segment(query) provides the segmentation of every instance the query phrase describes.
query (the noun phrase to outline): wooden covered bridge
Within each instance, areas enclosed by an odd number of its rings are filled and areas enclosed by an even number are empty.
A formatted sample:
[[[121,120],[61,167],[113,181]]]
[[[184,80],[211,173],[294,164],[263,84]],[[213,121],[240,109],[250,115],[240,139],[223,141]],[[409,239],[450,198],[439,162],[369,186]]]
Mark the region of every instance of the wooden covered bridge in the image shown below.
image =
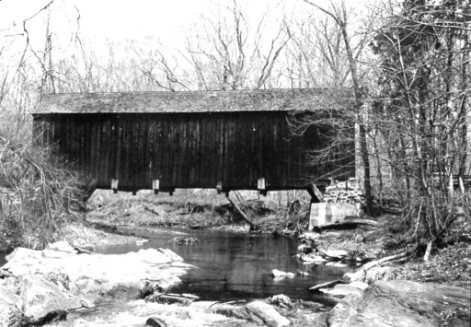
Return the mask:
[[[314,165],[309,163],[308,152],[325,146],[330,126],[311,126],[301,135],[294,135],[290,129],[289,119],[294,115],[315,115],[319,109],[332,109],[349,106],[351,96],[345,91],[318,89],[276,89],[269,90],[166,92],[139,92],[60,94],[44,95],[33,115],[33,130],[36,141],[41,145],[56,145],[60,153],[75,164],[77,169],[94,180],[94,188],[122,190],[135,192],[140,189],[152,189],[171,193],[177,188],[216,188],[222,192],[243,189],[256,189],[263,191],[306,188],[310,183],[323,184],[334,170],[346,177],[354,175],[354,145],[345,149],[348,154],[334,166],[330,164]]]

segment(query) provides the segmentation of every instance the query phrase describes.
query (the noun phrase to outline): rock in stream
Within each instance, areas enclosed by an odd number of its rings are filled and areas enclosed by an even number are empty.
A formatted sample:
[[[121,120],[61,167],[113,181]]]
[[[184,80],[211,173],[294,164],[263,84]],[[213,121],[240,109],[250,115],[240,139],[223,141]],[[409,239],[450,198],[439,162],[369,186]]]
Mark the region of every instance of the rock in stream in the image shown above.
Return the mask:
[[[114,300],[128,300],[138,298],[143,288],[151,282],[160,290],[166,289],[180,282],[179,276],[183,275],[191,265],[184,264],[182,258],[170,250],[164,249],[149,249],[117,255],[91,254],[79,254],[75,249],[65,242],[59,242],[48,246],[45,250],[37,251],[24,248],[16,248],[7,258],[7,264],[1,268],[0,291],[0,326],[18,326],[26,324],[38,325],[45,323],[44,318],[55,319],[70,311],[85,308],[90,308],[99,303]]]

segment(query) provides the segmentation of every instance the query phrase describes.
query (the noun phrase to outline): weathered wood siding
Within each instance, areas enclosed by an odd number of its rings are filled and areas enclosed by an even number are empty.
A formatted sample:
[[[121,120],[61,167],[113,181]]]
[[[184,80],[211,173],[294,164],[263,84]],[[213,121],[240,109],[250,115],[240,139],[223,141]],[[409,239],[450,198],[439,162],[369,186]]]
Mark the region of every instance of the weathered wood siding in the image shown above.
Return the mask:
[[[293,136],[290,132],[287,121],[288,112],[227,112],[221,113],[109,114],[34,114],[34,135],[40,145],[57,145],[59,151],[75,164],[78,169],[96,180],[96,188],[110,188],[112,179],[119,179],[119,190],[151,189],[152,179],[160,179],[160,190],[170,190],[176,188],[215,188],[220,180],[224,191],[239,189],[257,189],[257,178],[266,178],[267,190],[304,188],[308,183],[325,178],[334,167],[327,165],[308,165],[307,152],[325,145],[325,129],[311,127],[301,136]],[[354,172],[353,166],[344,170],[345,176],[352,176]],[[352,145],[350,159],[352,163],[354,153]]]

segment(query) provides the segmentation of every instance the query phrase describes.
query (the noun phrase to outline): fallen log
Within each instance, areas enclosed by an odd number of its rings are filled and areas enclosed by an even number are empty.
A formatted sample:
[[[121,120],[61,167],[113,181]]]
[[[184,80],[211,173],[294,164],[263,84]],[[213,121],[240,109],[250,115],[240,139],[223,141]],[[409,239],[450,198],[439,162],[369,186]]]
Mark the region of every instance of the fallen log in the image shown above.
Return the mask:
[[[398,254],[389,256],[388,257],[384,257],[380,259],[372,261],[362,266],[361,269],[366,270],[367,270],[375,266],[383,264],[387,262],[405,258],[410,255],[407,251],[405,251]]]
[[[324,283],[318,284],[314,286],[309,288],[309,291],[314,292],[319,291],[321,288],[332,287],[338,284],[342,283],[346,283],[345,281],[341,280],[332,280],[334,281],[329,281]]]
[[[154,302],[168,304],[177,303],[185,305],[189,305],[191,303],[196,299],[194,298],[190,298],[186,296],[182,296],[181,294],[171,294],[173,293],[165,294],[157,293],[149,296],[144,299],[148,302]]]
[[[251,231],[256,230],[260,229],[259,228],[240,208],[230,197],[228,192],[226,195],[226,197],[233,207],[234,207],[237,212],[245,221],[249,223]]]
[[[411,255],[411,251],[405,251],[400,253],[369,262],[364,265],[358,270],[352,273],[348,273],[344,274],[344,279],[350,282],[355,281],[364,281],[367,277],[367,271],[374,267],[383,265],[385,263],[390,262],[394,262],[400,260],[405,259]]]

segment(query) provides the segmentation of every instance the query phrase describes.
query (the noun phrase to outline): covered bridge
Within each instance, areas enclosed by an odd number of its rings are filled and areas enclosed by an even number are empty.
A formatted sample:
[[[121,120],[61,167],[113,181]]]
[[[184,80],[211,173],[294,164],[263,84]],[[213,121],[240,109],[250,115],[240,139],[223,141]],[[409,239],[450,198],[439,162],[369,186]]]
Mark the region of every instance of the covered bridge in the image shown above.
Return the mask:
[[[294,115],[316,114],[317,109],[333,109],[350,105],[350,96],[346,92],[321,89],[274,89],[270,90],[164,92],[138,92],[59,94],[43,95],[37,109],[33,115],[33,131],[36,141],[43,145],[56,145],[60,153],[75,164],[77,169],[93,179],[95,188],[135,191],[142,189],[151,189],[172,192],[176,188],[215,188],[223,192],[241,189],[258,189],[262,191],[306,188],[309,183],[322,184],[335,169],[346,177],[354,175],[354,146],[344,150],[352,154],[340,161],[336,167],[331,164],[313,165],[309,163],[308,152],[325,146],[330,127],[310,127],[301,135],[294,135],[290,129],[289,119]]]

